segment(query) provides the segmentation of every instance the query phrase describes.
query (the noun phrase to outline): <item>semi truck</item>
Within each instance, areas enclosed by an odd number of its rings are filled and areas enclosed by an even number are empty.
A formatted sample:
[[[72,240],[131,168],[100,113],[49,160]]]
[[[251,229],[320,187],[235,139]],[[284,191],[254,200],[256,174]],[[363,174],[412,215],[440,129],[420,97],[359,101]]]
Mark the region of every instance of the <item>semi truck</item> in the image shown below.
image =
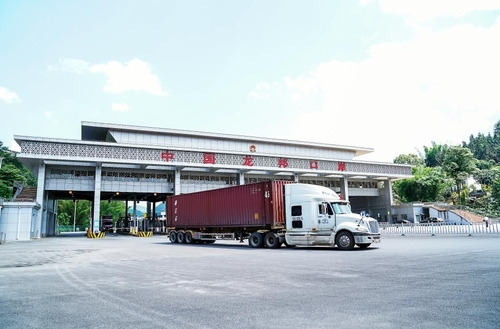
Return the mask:
[[[104,232],[108,231],[108,232],[112,233],[114,228],[113,217],[112,215],[103,215],[101,219],[101,231]]]
[[[324,245],[335,246],[343,250],[349,250],[355,247],[366,248],[381,240],[378,222],[372,218],[352,213],[349,202],[340,198],[333,190],[320,186],[280,180],[275,180],[178,195],[167,197],[167,227],[169,239],[173,243],[212,243],[219,239],[247,240],[251,248],[279,248],[285,243],[287,247]]]

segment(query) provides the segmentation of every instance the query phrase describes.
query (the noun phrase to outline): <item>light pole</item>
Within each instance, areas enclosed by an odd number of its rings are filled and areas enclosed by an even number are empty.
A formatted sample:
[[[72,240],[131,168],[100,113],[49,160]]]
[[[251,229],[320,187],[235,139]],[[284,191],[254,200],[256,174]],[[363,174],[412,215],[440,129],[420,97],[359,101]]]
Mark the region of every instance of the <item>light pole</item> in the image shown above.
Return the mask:
[[[77,231],[76,230],[76,217],[77,201],[79,200],[74,200],[74,215],[73,228],[73,232]]]

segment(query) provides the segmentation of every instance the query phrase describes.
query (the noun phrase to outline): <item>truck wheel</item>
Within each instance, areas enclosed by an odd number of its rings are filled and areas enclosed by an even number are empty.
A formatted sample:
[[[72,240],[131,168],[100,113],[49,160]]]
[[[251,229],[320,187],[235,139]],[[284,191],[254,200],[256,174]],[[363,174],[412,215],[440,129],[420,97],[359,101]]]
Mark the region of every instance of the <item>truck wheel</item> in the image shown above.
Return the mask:
[[[363,244],[357,244],[357,245],[360,249],[364,249],[368,248],[371,244],[370,243],[367,243]]]
[[[181,231],[180,230],[177,234],[177,242],[180,243],[185,243],[185,233]]]
[[[351,233],[347,231],[343,231],[337,234],[336,243],[339,249],[344,250],[352,250],[354,247],[354,239],[352,233]]]
[[[188,232],[185,233],[185,235],[184,239],[186,244],[190,244],[194,243],[194,241],[192,233],[188,231]]]
[[[169,234],[169,238],[171,243],[177,243],[177,233],[175,231],[171,231]]]
[[[250,235],[249,240],[249,245],[253,248],[260,248],[264,246],[264,239],[263,234],[256,232],[254,232]]]
[[[279,248],[281,245],[279,238],[277,234],[273,232],[268,232],[265,236],[265,245],[269,248],[276,249],[274,248]]]

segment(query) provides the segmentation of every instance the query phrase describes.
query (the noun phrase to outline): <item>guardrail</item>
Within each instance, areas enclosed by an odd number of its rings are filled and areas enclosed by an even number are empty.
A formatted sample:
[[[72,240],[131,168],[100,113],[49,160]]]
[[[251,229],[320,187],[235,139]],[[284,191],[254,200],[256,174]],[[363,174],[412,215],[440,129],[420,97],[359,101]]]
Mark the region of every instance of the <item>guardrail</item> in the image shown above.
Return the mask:
[[[413,234],[427,234],[431,235],[446,234],[462,234],[466,235],[481,234],[500,234],[500,224],[496,221],[490,221],[487,226],[486,223],[466,223],[462,224],[450,223],[426,223],[422,224],[418,223],[402,224],[397,224],[379,223],[381,234],[398,234],[402,235]]]

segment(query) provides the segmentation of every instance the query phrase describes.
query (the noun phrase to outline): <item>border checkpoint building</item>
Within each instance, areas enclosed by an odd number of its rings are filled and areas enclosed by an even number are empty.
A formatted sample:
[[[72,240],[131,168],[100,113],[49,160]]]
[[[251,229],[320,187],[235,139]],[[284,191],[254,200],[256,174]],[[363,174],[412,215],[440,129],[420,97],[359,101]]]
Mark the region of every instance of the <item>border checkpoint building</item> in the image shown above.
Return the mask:
[[[7,240],[25,240],[55,235],[57,231],[57,201],[62,199],[87,200],[92,201],[91,228],[95,231],[99,230],[100,200],[125,200],[127,210],[130,202],[135,209],[137,203],[142,202],[147,205],[148,215],[154,218],[155,204],[164,202],[167,196],[275,179],[282,179],[329,187],[350,202],[354,212],[365,211],[380,221],[389,221],[392,202],[392,181],[411,177],[411,166],[387,163],[360,161],[354,157],[372,152],[370,148],[357,147],[236,135],[91,122],[81,122],[81,140],[20,136],[13,137],[21,148],[18,158],[29,168],[38,180],[36,194],[30,202],[18,202],[14,199],[0,206],[0,232],[5,232]]]

